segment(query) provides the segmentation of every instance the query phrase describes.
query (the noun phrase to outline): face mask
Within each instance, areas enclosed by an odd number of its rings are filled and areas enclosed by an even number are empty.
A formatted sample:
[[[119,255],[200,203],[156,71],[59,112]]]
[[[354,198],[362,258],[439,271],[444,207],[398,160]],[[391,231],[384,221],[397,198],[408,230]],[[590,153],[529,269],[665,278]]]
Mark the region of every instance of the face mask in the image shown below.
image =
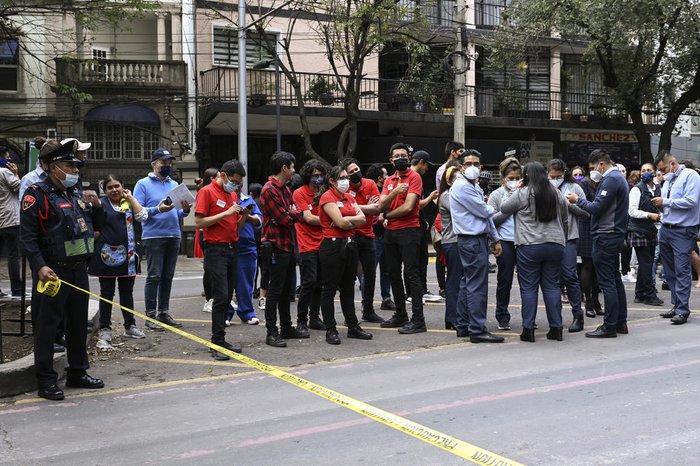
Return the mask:
[[[237,191],[238,190],[240,185],[237,183],[232,181],[228,181],[223,187],[224,191],[228,193],[232,193]]]
[[[470,166],[465,168],[465,175],[468,180],[475,180],[479,177],[480,173],[480,168],[475,166]]]
[[[599,183],[602,179],[602,173],[596,170],[592,170],[590,173],[590,179],[594,182]]]
[[[562,179],[551,179],[549,180],[553,187],[557,188],[557,189],[562,185],[564,180]]]
[[[654,173],[652,172],[646,172],[641,174],[641,178],[642,182],[647,183],[647,184],[651,182],[652,181],[654,177]]]
[[[344,193],[349,189],[350,181],[349,179],[341,179],[343,180],[338,180],[337,184],[337,188],[340,193]]]
[[[159,171],[159,175],[164,178],[168,177],[171,175],[172,171],[172,166],[166,165],[160,167]]]
[[[574,175],[573,177],[576,181],[580,181],[579,182],[584,180],[584,176],[582,175]]]
[[[317,176],[312,176],[310,179],[311,184],[315,186],[320,187],[324,182],[325,181],[324,176],[320,175],[315,175]]]
[[[351,175],[349,177],[352,184],[358,184],[360,183],[362,178],[362,174],[361,171],[357,171],[359,172],[354,173]]]
[[[398,158],[393,161],[393,164],[396,170],[400,172],[403,172],[407,170],[409,166],[409,162],[407,158]]]
[[[667,181],[671,179],[673,177],[674,173],[670,171],[667,173],[663,174],[663,177],[665,181]]]
[[[57,167],[59,171],[60,171],[65,175],[65,179],[60,181],[62,184],[66,189],[74,186],[78,183],[79,179],[79,175],[71,174],[69,174]]]
[[[511,191],[515,190],[517,187],[518,180],[510,180],[506,182],[506,188]]]

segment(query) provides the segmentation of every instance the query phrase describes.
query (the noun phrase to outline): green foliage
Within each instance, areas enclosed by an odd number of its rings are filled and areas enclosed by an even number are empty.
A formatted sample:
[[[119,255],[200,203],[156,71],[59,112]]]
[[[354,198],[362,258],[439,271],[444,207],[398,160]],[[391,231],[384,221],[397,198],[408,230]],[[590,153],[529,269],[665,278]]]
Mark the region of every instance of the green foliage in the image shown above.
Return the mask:
[[[320,101],[331,95],[338,90],[337,84],[324,76],[318,76],[311,81],[306,94],[306,98],[315,101]]]
[[[429,109],[435,109],[439,106],[442,96],[447,90],[452,88],[453,82],[453,77],[445,68],[443,64],[445,58],[452,50],[451,46],[440,50],[426,43],[420,42],[411,42],[406,45],[406,50],[408,57],[408,65],[404,77],[397,88],[397,93],[407,95],[415,102],[425,103]]]

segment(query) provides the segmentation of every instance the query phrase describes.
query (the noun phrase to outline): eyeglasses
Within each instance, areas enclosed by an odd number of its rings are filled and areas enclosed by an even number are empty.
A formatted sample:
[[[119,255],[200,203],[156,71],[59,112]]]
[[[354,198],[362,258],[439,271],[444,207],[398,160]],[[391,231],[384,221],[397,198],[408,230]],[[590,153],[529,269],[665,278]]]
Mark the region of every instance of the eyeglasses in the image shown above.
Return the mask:
[[[461,165],[464,167],[468,167],[471,166],[480,167],[480,162],[465,162]]]

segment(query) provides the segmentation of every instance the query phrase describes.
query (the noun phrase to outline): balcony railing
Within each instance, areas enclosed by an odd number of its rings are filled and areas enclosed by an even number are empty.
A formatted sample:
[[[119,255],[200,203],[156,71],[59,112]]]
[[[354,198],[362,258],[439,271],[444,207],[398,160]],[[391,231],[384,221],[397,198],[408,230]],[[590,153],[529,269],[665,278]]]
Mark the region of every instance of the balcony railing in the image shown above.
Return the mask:
[[[475,3],[475,22],[477,28],[486,29],[494,29],[503,24],[506,20],[503,15],[503,13],[509,3],[509,0],[477,0]]]
[[[168,89],[184,91],[186,87],[187,64],[179,61],[137,60],[116,60],[100,59],[84,61],[70,59],[56,58],[56,65],[57,83],[80,87],[95,88],[120,88],[137,87],[151,89]]]
[[[467,110],[467,114],[482,117],[530,118],[581,121],[607,120],[627,122],[626,116],[610,96],[568,92],[563,94],[559,92],[498,88],[481,86],[468,86],[466,90],[468,99],[472,104]],[[452,113],[454,109],[454,89],[452,83],[442,83],[366,78],[361,81],[360,96],[360,110],[430,113]],[[200,97],[207,101],[238,102],[238,70],[233,68],[214,68],[200,73]],[[275,96],[275,81],[274,72],[265,70],[247,70],[247,97],[249,106],[273,105]],[[322,77],[331,82],[335,79],[335,75],[324,75],[316,73],[297,73],[306,107],[343,108],[344,97],[340,91],[331,92],[316,101],[307,96],[314,81]],[[282,73],[280,85],[280,106],[297,106],[294,89]],[[659,112],[651,109],[647,112],[647,124],[658,124]]]

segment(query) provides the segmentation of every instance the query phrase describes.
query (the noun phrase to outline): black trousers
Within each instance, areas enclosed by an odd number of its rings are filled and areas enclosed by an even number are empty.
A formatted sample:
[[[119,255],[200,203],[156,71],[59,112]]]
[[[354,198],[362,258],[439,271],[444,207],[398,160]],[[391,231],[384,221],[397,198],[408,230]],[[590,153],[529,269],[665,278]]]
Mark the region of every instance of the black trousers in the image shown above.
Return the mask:
[[[627,275],[630,271],[630,267],[632,252],[632,247],[625,244],[620,255],[621,267],[620,265],[622,275]]]
[[[57,328],[65,318],[66,346],[68,365],[68,371],[78,376],[82,375],[89,367],[88,356],[86,350],[88,306],[89,296],[67,285],[63,284],[55,297],[51,297],[37,293],[35,301],[37,305],[32,307],[34,326],[34,354],[36,375],[39,388],[44,388],[57,383],[58,375],[53,368],[53,344],[56,338]],[[63,267],[55,264],[48,264],[58,277],[83,289],[89,290],[89,283],[85,266],[79,269]]]
[[[653,282],[652,267],[655,251],[655,245],[652,246],[634,247],[637,257],[638,262],[637,281],[635,287],[635,299],[639,299],[643,300],[657,297],[657,292]]]
[[[358,259],[362,269],[362,312],[370,312],[374,311],[373,303],[374,299],[376,280],[376,250],[373,238],[357,235],[355,239],[357,246]]]
[[[434,244],[434,248],[436,252],[435,268],[436,274],[439,290],[444,291],[446,287],[446,270],[445,263],[442,262],[443,250],[441,241]]]
[[[209,290],[213,299],[212,310],[212,334],[211,341],[218,344],[225,342],[225,323],[227,311],[235,289],[237,265],[237,248],[233,245],[221,243],[207,243],[204,255],[204,268],[209,284]]]
[[[299,324],[307,325],[309,316],[318,318],[320,314],[321,293],[322,287],[320,277],[320,266],[319,251],[304,252],[300,254],[300,277],[301,287],[297,307],[297,320]]]
[[[346,239],[331,239],[327,238],[322,241],[320,249],[322,280],[323,285],[321,299],[321,307],[324,321],[327,330],[336,330],[336,324],[334,302],[335,293],[339,290],[341,307],[347,326],[352,327],[358,323],[354,307],[354,287],[358,257],[357,246],[354,241],[349,243]]]
[[[136,276],[127,276],[123,277],[99,277],[101,297],[111,301],[115,294],[115,290],[118,282],[119,294],[119,304],[129,309],[134,309],[133,290]],[[112,305],[104,301],[100,300],[99,305],[99,316],[100,328],[111,328]],[[129,312],[122,309],[122,314],[124,321],[124,327],[127,328],[136,324],[134,316]]]
[[[423,228],[419,228],[419,242],[417,246],[417,251],[414,251],[414,254],[418,253],[418,270],[421,295],[421,300],[423,295],[428,293],[427,282],[427,269],[429,262],[429,254],[428,250],[431,239],[429,230]],[[404,281],[406,289],[406,294],[413,296],[411,282],[404,275]]]
[[[289,291],[292,284],[296,262],[294,253],[285,251],[273,246],[272,257],[269,267],[269,284],[267,290],[265,312],[266,326],[268,335],[278,335],[277,320],[277,314],[279,311],[280,328],[292,328],[292,322],[290,312],[290,295]],[[260,287],[263,288],[262,282]]]
[[[404,281],[410,284],[410,291],[412,299],[412,321],[418,323],[424,323],[422,295],[423,291],[419,271],[420,261],[418,251],[421,243],[420,232],[419,228],[406,228],[397,230],[386,230],[384,236],[385,252],[392,290],[397,309],[396,314],[407,316],[406,305],[406,294],[404,288]],[[403,281],[401,274],[403,264]]]

